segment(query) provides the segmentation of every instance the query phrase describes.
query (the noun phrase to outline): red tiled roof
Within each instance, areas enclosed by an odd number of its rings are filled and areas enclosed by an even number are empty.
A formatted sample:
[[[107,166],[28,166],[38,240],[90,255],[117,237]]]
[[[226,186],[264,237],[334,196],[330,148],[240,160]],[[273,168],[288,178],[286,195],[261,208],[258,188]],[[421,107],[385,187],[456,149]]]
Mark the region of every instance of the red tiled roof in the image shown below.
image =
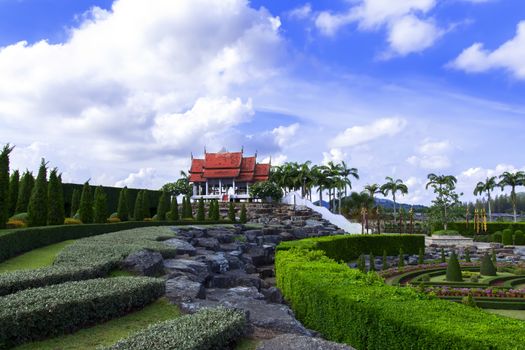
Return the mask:
[[[205,153],[205,168],[208,169],[237,168],[240,168],[242,159],[242,152],[229,152],[225,153]]]
[[[241,172],[239,176],[235,179],[238,182],[252,182],[254,179],[254,173],[252,172],[247,172],[243,173]]]
[[[203,171],[204,163],[204,159],[192,159],[192,162],[191,167],[189,171],[191,173],[200,173]]]
[[[205,182],[206,180],[202,177],[202,173],[192,173],[189,178],[189,182]]]
[[[257,181],[265,181],[269,179],[270,168],[270,164],[256,164],[255,169],[255,174],[254,179]]]
[[[238,177],[240,173],[240,169],[205,169],[202,176],[204,178],[234,178]]]
[[[241,168],[241,172],[253,172],[255,168],[256,162],[256,157],[243,157],[242,159]]]

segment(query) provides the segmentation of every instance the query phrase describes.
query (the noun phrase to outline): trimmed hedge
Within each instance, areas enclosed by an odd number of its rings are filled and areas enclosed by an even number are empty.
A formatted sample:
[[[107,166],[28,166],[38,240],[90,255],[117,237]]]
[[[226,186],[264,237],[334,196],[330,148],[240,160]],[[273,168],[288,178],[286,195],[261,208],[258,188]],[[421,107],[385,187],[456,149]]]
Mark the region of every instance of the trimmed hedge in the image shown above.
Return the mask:
[[[19,254],[48,245],[64,241],[130,229],[143,227],[160,226],[191,225],[228,224],[230,221],[206,221],[202,222],[194,221],[135,221],[106,224],[91,224],[50,226],[7,230],[0,230],[0,262],[4,261]]]
[[[244,313],[237,310],[219,307],[215,309],[205,309],[195,314],[185,316],[153,325],[146,329],[118,342],[112,346],[105,349],[110,350],[141,350],[145,349],[168,350],[174,349],[181,350],[202,350],[231,349],[230,345],[243,334],[246,321]]]
[[[328,258],[323,251],[295,248],[287,250],[279,249],[276,255],[276,266],[277,284],[298,318],[308,328],[321,332],[324,337],[334,341],[346,343],[358,349],[424,349],[433,350],[466,349],[523,349],[525,345],[525,322],[488,314],[481,310],[435,298],[418,292],[412,288],[387,286],[376,273],[365,274]]]
[[[487,222],[487,232],[479,232],[482,234],[492,234],[498,231],[502,231],[506,229],[510,229],[513,231],[520,230],[525,231],[525,222],[516,222],[518,223],[510,222]],[[448,224],[448,229],[458,231],[461,235],[466,236],[476,236],[476,231],[473,222],[469,222],[468,227],[466,222],[453,222]],[[438,227],[434,227],[435,230],[442,229]]]
[[[511,229],[504,229],[502,233],[502,243],[505,245],[513,245],[513,233]]]
[[[0,298],[0,349],[4,349],[27,342],[73,332],[83,327],[106,321],[123,315],[143,307],[162,296],[165,290],[165,280],[145,277],[119,277],[108,279],[98,279],[76,282],[71,282],[44,288],[30,289]]]
[[[403,249],[404,254],[419,254],[419,250],[425,248],[425,240],[424,235],[402,234],[383,234],[381,235],[347,235],[329,236],[305,239],[298,241],[289,241],[281,243],[277,248],[279,250],[287,250],[293,247],[305,249],[319,249],[324,251],[328,257],[338,261],[350,261],[356,259],[362,254],[373,254],[378,257],[385,253],[390,256],[398,255],[400,250]]]

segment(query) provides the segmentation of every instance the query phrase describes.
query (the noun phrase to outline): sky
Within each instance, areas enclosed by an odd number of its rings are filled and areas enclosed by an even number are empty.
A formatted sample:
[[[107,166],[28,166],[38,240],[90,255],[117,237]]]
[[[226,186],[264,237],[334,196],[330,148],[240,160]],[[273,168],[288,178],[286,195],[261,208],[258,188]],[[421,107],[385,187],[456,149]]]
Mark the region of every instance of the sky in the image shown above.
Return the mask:
[[[204,151],[243,150],[249,155],[257,152],[259,161],[272,159],[272,165],[290,161],[321,163],[343,161],[359,169],[360,179],[352,183],[355,191],[370,183],[383,183],[386,176],[403,179],[409,187],[409,194],[398,200],[406,203],[429,204],[434,195],[425,189],[427,173],[455,175],[464,200],[470,200],[475,183],[502,172],[525,169],[525,1],[515,0],[321,0],[314,1],[242,0],[74,0],[0,0],[0,144],[17,145],[11,157],[11,169],[36,170],[42,157],[63,173],[63,181],[155,189],[178,178],[181,170],[189,169],[191,155],[201,156]]]

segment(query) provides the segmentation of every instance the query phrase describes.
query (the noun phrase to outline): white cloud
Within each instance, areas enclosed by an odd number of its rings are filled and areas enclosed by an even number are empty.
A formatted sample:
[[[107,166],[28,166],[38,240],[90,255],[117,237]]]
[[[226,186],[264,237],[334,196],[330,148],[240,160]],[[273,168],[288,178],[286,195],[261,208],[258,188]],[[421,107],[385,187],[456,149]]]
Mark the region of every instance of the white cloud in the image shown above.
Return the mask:
[[[465,49],[454,61],[449,64],[450,67],[472,73],[483,72],[492,69],[504,69],[510,71],[517,79],[525,79],[525,21],[521,21],[518,25],[515,37],[503,44],[493,51],[485,49],[482,43],[475,43],[471,46]]]
[[[153,178],[157,176],[155,168],[141,168],[138,172],[134,173],[130,173],[126,179],[116,182],[114,186],[121,187],[126,186],[132,188],[143,188],[148,187],[151,183]]]
[[[392,23],[388,37],[388,41],[392,50],[395,54],[403,56],[412,53],[422,51],[432,46],[435,42],[443,33],[432,20],[422,20],[412,15],[407,15]]]
[[[405,119],[397,117],[385,118],[379,119],[367,125],[354,126],[346,129],[346,130],[336,136],[330,143],[331,147],[338,148],[350,147],[365,143],[386,136],[393,136],[399,133],[406,127],[407,123]]]
[[[449,140],[437,141],[432,141],[428,139],[422,142],[417,150],[417,155],[410,156],[407,160],[409,164],[428,170],[440,170],[445,169],[451,166],[451,162],[449,154],[453,149],[452,145]]]
[[[275,139],[277,145],[282,148],[288,146],[294,139],[297,132],[300,126],[297,122],[288,126],[280,126],[272,130],[272,133]]]
[[[304,19],[309,18],[312,12],[312,8],[309,2],[299,7],[292,9],[288,14],[289,17],[295,19]]]
[[[435,7],[436,3],[436,0],[406,0],[402,1],[380,0],[361,0],[360,5],[351,9],[354,14],[360,21],[360,26],[367,29],[372,29],[383,25],[390,22],[398,20],[408,14],[425,14]]]
[[[323,152],[323,159],[322,164],[326,164],[331,161],[335,163],[339,163],[347,158],[347,155],[342,149],[338,148],[333,148],[328,152]]]
[[[346,14],[333,14],[327,11],[321,11],[317,16],[315,20],[315,24],[322,34],[327,36],[331,36],[335,35],[340,28],[354,21],[354,17],[350,13]]]
[[[270,163],[270,161],[272,165],[281,165],[285,163],[288,159],[288,158],[286,155],[282,154],[278,154],[271,157],[267,157],[263,159],[260,163]]]

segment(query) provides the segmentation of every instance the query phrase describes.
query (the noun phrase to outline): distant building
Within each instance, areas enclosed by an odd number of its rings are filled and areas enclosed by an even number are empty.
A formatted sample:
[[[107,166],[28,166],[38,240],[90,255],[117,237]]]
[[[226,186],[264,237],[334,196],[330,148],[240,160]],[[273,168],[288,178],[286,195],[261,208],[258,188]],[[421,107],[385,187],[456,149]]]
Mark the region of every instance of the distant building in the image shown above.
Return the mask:
[[[270,170],[271,164],[257,164],[257,155],[249,157],[244,157],[242,149],[241,152],[227,152],[211,153],[205,152],[204,159],[192,158],[189,181],[193,186],[193,194],[192,199],[218,199],[222,201],[237,200],[245,200],[250,199],[249,190],[250,186],[256,182],[265,181],[269,179]]]

